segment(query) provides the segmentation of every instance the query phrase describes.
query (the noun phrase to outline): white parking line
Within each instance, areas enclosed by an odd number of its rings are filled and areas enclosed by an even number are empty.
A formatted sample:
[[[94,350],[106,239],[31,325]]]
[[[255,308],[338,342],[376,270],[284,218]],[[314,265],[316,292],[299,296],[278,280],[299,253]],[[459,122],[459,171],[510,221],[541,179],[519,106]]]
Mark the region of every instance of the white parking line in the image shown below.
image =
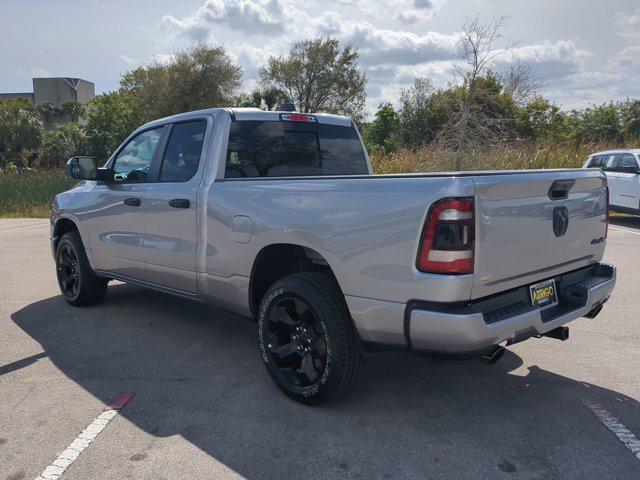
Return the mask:
[[[132,400],[135,395],[134,393],[121,393],[109,404],[105,407],[104,411],[93,420],[74,440],[35,480],[57,480],[78,457],[117,414],[125,406]]]
[[[615,434],[622,443],[640,460],[640,440],[630,431],[612,414],[599,404],[591,402],[587,400],[582,400],[583,404],[611,431]]]
[[[30,225],[26,226],[22,226],[9,229],[0,231],[0,233],[6,233],[14,231],[22,230],[27,229],[41,227],[48,227],[48,223],[44,223],[42,224]]]
[[[609,225],[609,229],[610,228],[613,230],[623,231],[628,233],[636,235],[640,235],[640,232],[635,231],[628,229],[615,226]]]

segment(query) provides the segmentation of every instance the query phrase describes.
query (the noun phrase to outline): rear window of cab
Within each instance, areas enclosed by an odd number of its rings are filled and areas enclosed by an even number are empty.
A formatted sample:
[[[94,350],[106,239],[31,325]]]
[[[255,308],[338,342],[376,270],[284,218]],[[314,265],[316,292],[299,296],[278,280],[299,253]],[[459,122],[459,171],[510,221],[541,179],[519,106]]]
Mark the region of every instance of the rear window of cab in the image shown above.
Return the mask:
[[[360,140],[354,127],[324,124],[316,122],[278,121],[235,121],[231,123],[226,160],[225,178],[307,176],[368,174],[367,162]]]

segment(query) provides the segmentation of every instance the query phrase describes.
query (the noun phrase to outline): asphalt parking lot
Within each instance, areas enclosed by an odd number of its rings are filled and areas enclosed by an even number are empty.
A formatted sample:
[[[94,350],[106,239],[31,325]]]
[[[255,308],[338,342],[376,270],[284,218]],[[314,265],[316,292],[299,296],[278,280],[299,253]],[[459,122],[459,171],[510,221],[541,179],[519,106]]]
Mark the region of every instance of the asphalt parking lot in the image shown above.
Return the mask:
[[[364,374],[351,395],[335,403],[313,408],[301,406],[286,398],[273,386],[258,357],[253,323],[218,310],[123,284],[112,283],[103,305],[82,310],[68,306],[58,293],[48,242],[48,220],[0,220],[0,480],[36,479],[121,392],[130,392],[136,396],[111,420],[62,475],[64,479],[346,478],[566,479],[640,479],[640,442],[640,389],[640,218],[616,218],[609,234],[606,261],[618,265],[618,286],[599,318],[574,321],[570,340],[534,339],[516,345],[493,367],[473,361],[445,362],[398,353],[370,355]]]

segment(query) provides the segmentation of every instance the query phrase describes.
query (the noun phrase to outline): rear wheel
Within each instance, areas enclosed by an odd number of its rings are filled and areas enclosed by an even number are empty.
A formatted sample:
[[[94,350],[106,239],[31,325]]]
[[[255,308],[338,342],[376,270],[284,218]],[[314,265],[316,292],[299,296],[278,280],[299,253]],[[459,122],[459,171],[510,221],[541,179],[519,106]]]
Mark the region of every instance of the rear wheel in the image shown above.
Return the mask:
[[[287,395],[297,401],[307,404],[321,403],[346,392],[355,382],[364,364],[364,356],[347,308],[337,284],[330,276],[315,272],[289,275],[276,282],[267,292],[262,301],[258,316],[258,335],[260,351],[268,371],[278,387]]]
[[[99,303],[103,298],[106,292],[108,280],[98,277],[93,271],[90,265],[80,236],[77,231],[71,231],[62,235],[57,245],[56,252],[56,270],[58,282],[62,295],[69,304],[76,306],[86,306]]]

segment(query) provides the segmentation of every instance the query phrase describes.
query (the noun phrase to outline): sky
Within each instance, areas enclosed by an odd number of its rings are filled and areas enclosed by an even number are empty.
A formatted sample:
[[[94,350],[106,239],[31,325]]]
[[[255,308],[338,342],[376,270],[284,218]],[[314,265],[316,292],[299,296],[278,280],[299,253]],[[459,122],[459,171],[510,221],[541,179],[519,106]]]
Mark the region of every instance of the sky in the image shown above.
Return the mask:
[[[517,41],[517,47],[509,54],[498,54],[494,67],[500,71],[517,62],[529,65],[541,83],[540,92],[565,109],[583,108],[591,104],[640,97],[640,1],[634,0],[303,0],[0,0],[0,30],[4,37],[0,45],[0,92],[32,91],[31,77],[54,76],[79,77],[95,82],[96,94],[117,89],[121,73],[153,60],[167,61],[175,51],[199,42],[220,43],[243,68],[243,90],[248,91],[256,86],[258,69],[270,56],[284,53],[296,41],[327,34],[353,44],[360,52],[359,62],[368,77],[367,108],[370,113],[382,102],[397,103],[401,90],[410,86],[417,75],[429,78],[440,88],[452,83],[461,27],[466,17],[480,14],[484,17],[506,16],[506,26],[495,50]]]

